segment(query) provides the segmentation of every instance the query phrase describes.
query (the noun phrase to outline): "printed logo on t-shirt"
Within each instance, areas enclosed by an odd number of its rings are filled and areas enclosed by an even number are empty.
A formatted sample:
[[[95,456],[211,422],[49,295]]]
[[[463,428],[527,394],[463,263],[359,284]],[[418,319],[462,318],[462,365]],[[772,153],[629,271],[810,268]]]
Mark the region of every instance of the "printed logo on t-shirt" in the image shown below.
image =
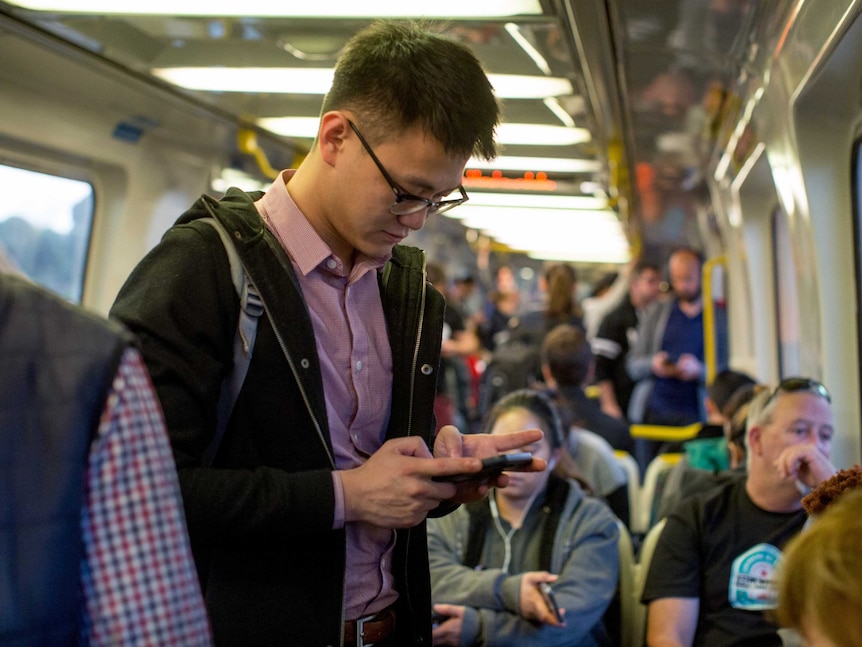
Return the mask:
[[[757,610],[772,609],[777,606],[777,596],[776,575],[782,556],[781,550],[769,544],[763,543],[754,546],[737,557],[733,562],[731,568],[729,587],[729,602],[733,608],[745,610]]]

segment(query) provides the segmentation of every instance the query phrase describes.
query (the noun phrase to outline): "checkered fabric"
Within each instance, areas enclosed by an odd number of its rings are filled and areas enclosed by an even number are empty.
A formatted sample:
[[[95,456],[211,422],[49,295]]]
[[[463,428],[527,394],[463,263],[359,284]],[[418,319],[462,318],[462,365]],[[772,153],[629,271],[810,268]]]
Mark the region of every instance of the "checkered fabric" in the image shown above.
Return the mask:
[[[161,409],[140,356],[136,350],[128,349],[123,356],[102,415],[97,436],[90,451],[82,523],[85,553],[81,568],[84,603],[83,644],[108,645],[198,646],[211,644],[210,630],[190,550],[177,477]]]

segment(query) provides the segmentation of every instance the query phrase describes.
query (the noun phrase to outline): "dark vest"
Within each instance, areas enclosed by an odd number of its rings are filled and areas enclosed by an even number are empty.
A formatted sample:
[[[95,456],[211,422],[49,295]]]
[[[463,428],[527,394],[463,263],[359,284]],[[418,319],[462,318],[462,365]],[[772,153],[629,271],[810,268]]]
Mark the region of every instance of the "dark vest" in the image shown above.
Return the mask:
[[[121,356],[130,339],[120,329],[12,276],[0,276],[0,645],[64,645],[78,642],[81,603],[80,566],[83,550],[80,524],[88,451]]]

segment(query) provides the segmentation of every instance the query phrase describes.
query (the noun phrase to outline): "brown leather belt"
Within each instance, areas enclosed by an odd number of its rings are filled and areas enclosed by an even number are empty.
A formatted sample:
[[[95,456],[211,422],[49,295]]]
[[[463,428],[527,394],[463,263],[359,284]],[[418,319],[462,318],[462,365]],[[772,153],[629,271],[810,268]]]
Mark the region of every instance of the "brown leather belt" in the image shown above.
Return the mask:
[[[344,647],[365,647],[386,640],[394,634],[396,623],[396,614],[393,607],[389,607],[379,613],[356,620],[346,621],[344,625]]]

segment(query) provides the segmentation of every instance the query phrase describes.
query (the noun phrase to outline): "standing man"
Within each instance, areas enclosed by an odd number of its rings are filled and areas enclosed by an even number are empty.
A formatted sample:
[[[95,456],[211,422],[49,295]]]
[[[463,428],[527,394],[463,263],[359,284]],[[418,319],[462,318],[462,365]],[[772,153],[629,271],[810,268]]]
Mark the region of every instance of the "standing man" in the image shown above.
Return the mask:
[[[774,389],[762,392],[752,401],[747,424],[748,474],[686,499],[671,511],[650,564],[642,599],[648,606],[647,644],[651,647],[727,647],[740,645],[781,646],[775,625],[762,613],[777,606],[776,572],[785,543],[800,531],[808,518],[801,502],[801,492],[815,487],[837,472],[829,460],[835,424],[829,393],[821,383],[805,378],[787,378]]]
[[[671,253],[668,263],[669,276],[674,297],[653,307],[638,327],[638,338],[627,359],[627,369],[630,376],[637,384],[629,405],[629,417],[632,422],[662,425],[685,425],[704,420],[705,376],[704,353],[703,306],[701,285],[702,257],[699,252],[689,248],[680,248]]]
[[[424,252],[397,244],[431,217],[468,200],[460,180],[469,156],[494,157],[499,107],[484,71],[468,48],[409,23],[382,22],[360,32],[347,44],[336,66],[332,88],[325,98],[315,145],[297,170],[283,171],[265,194],[229,190],[221,201],[202,196],[133,272],[112,310],[139,335],[171,432],[191,534],[216,642],[223,645],[429,645],[431,608],[425,517],[430,513],[485,494],[488,484],[437,482],[433,477],[480,470],[479,458],[526,445],[542,436],[538,429],[504,436],[462,435],[447,426],[434,438],[432,410],[441,346],[444,299],[426,282]],[[221,239],[204,218],[213,217],[225,228],[264,304],[250,365],[222,439],[214,442],[220,389],[232,366],[232,348],[240,308]],[[202,457],[217,448],[211,465]],[[505,485],[506,476],[490,484]]]
[[[600,324],[598,332],[591,342],[592,350],[595,356],[595,375],[596,383],[600,390],[600,402],[602,411],[608,415],[618,418],[624,418],[634,385],[626,370],[626,359],[632,342],[637,339],[637,329],[639,321],[649,305],[655,301],[659,292],[660,279],[658,266],[648,261],[640,261],[633,267],[628,297],[609,313]]]
[[[211,644],[208,622],[190,550],[175,467],[161,411],[139,353],[132,346],[127,330],[87,313],[17,276],[0,275],[0,484],[0,645],[177,645],[200,647]]]

